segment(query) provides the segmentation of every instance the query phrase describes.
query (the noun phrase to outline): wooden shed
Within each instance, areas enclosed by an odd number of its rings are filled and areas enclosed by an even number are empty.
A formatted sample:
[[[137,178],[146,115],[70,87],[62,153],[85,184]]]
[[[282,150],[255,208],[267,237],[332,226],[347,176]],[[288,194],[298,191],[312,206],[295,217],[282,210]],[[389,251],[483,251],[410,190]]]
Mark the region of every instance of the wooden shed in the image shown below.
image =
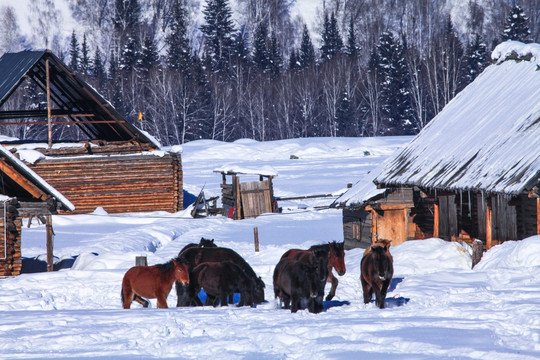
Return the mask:
[[[540,233],[540,45],[506,42],[496,47],[492,56],[496,61],[458,95],[407,145],[389,158],[385,165],[373,174],[372,181],[384,197],[383,201],[366,196],[355,197],[350,194],[341,199],[341,205],[369,212],[371,221],[378,216],[377,202],[382,207],[384,201],[397,202],[404,208],[410,208],[408,215],[403,214],[401,227],[406,229],[406,239],[436,237],[451,240],[482,240],[486,249],[505,240],[517,240]],[[388,236],[388,226],[381,227],[371,225],[371,238]],[[388,221],[388,225],[396,226],[396,221]]]
[[[52,215],[57,213],[60,208],[66,211],[74,211],[74,205],[55,189],[48,184],[40,177],[0,144],[0,252],[0,276],[15,276],[20,274],[22,266],[21,239],[22,216],[35,216],[45,219],[47,230],[47,255],[48,269],[52,270],[53,249],[52,232]]]
[[[275,170],[268,167],[261,169],[250,169],[234,167],[224,167],[213,171],[222,174],[222,182],[221,186],[222,192],[222,199],[223,215],[237,220],[256,217],[263,213],[277,212],[277,203],[273,191],[273,185],[272,180],[278,174]],[[247,177],[259,177],[256,180],[241,182],[240,175]],[[231,183],[227,182],[227,176],[231,176]]]
[[[28,166],[69,199],[76,207],[76,213],[88,213],[100,206],[110,213],[160,210],[171,212],[182,210],[183,202],[181,152],[160,150],[159,145],[152,137],[128,122],[94,89],[65,66],[52,52],[45,50],[3,54],[0,62],[0,134],[5,126],[44,127],[46,138],[37,141],[19,140],[1,142],[26,162]],[[19,108],[16,101],[10,101],[20,89],[32,85],[43,95],[38,108]],[[35,152],[39,152],[42,156],[36,156]],[[29,152],[35,153],[28,157]]]

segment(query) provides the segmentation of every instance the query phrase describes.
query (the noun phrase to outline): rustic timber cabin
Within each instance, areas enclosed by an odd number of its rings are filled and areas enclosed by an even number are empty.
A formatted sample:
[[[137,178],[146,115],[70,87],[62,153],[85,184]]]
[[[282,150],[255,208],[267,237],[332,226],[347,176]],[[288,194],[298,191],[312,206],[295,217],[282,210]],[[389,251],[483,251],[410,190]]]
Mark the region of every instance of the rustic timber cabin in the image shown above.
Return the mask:
[[[222,182],[221,186],[222,192],[222,214],[233,219],[243,219],[256,217],[263,213],[277,212],[277,206],[273,191],[273,186],[272,179],[278,174],[275,170],[268,167],[261,169],[252,169],[229,167],[218,168],[213,171],[222,174]],[[240,182],[240,175],[255,176],[260,179],[254,181]],[[231,183],[227,183],[227,176],[231,176]]]
[[[88,213],[100,206],[110,213],[163,210],[172,213],[183,209],[182,170],[180,152],[159,150],[159,145],[151,137],[128,122],[94,89],[70,70],[49,50],[5,53],[0,60],[0,133],[7,134],[1,129],[10,126],[20,130],[16,134],[39,128],[46,139],[41,141],[14,140],[1,142],[25,161],[27,165],[70,200],[76,207],[75,213]],[[33,88],[42,97],[37,106],[20,108],[20,92]],[[29,152],[39,152],[43,156],[26,156]]]
[[[401,227],[400,238],[392,238],[394,244],[409,239],[437,237],[449,240],[471,241],[479,238],[486,249],[503,241],[521,239],[540,233],[540,45],[511,41],[500,44],[493,52],[492,57],[496,62],[490,66],[472,83],[460,93],[406,146],[388,159],[384,166],[372,174],[372,182],[377,185],[379,193],[374,195],[357,189],[373,185],[359,184],[335,203],[344,207],[344,230],[350,244],[359,245],[367,240],[358,235],[358,226],[369,226],[364,232],[372,239],[396,236],[389,227]],[[401,219],[394,214],[396,205],[402,213]]]
[[[23,216],[36,216],[45,220],[47,231],[47,258],[48,270],[52,272],[53,248],[52,215],[57,213],[60,208],[66,211],[74,211],[74,205],[29,168],[4,147],[0,145],[0,242],[0,276],[15,276],[20,274],[22,266],[21,249],[21,229]]]

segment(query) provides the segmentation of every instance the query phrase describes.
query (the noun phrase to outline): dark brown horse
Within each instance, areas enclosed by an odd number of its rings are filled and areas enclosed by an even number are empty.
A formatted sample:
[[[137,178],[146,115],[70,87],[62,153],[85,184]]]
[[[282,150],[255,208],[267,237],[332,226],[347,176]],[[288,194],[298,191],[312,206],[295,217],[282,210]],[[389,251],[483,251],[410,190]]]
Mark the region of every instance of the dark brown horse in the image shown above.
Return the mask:
[[[190,243],[185,246],[184,247],[179,253],[179,255],[182,254],[183,251],[189,248],[196,247],[217,247],[214,242],[214,239],[207,239],[203,237],[201,237],[199,244],[194,243]]]
[[[379,308],[383,309],[385,305],[385,300],[388,288],[391,282],[393,274],[393,262],[392,257],[388,254],[386,246],[372,246],[370,251],[365,254],[361,261],[361,281],[363,292],[364,303],[368,304],[371,300],[374,292],[376,299],[376,304]]]
[[[318,295],[318,290],[320,286],[320,280],[317,274],[317,269],[313,266],[306,262],[292,258],[284,258],[279,261],[274,270],[273,277],[273,282],[275,298],[279,298],[285,309],[291,308],[291,312],[296,312],[303,307],[301,302],[307,302],[308,310],[313,313],[320,312],[315,305],[315,300]]]
[[[129,309],[133,300],[148,308],[149,302],[145,298],[157,298],[157,304],[158,308],[168,308],[166,299],[171,290],[173,283],[177,281],[185,285],[189,283],[189,273],[187,264],[179,259],[173,259],[166,263],[149,266],[136,266],[129,269],[124,276],[122,283],[122,287],[121,298],[124,309]]]
[[[253,297],[253,303],[264,303],[264,291],[265,285],[261,278],[257,276],[249,264],[237,253],[231,249],[222,247],[207,247],[201,248],[193,247],[182,252],[182,256],[188,264],[190,271],[200,264],[206,262],[218,262],[229,261],[239,266],[246,275],[254,282]],[[202,305],[198,296],[194,296],[177,282],[176,289],[178,297],[177,306],[181,306]]]
[[[323,248],[328,250],[328,276],[327,281],[332,283],[331,288],[325,300],[329,301],[334,297],[339,282],[337,278],[333,275],[332,268],[336,270],[336,272],[342,277],[346,272],[346,268],[344,260],[345,255],[344,246],[343,242],[339,243],[335,241],[320,245],[315,245],[311,247],[307,250],[296,249],[292,249],[283,254],[282,259],[288,257],[293,257],[297,254],[301,252],[313,251],[316,249]]]
[[[244,272],[239,266],[229,261],[223,262],[205,262],[198,265],[190,272],[190,291],[192,297],[196,297],[202,287],[205,291],[207,296],[206,301],[206,305],[210,305],[217,306],[221,301],[221,306],[228,306],[228,297],[236,293],[240,293],[241,297],[238,306],[246,305],[253,306],[253,291],[254,283]]]

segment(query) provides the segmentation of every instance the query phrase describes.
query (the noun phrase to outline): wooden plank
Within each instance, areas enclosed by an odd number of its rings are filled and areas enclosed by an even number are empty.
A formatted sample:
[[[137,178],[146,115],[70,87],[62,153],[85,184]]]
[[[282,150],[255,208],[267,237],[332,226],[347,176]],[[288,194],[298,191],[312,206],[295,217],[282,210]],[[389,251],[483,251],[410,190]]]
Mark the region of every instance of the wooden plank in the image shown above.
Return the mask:
[[[536,213],[537,217],[536,222],[537,220],[537,234],[539,234],[540,236],[540,198],[537,198],[536,200],[537,208]]]
[[[492,245],[492,212],[491,201],[488,201],[486,208],[486,249],[490,249]]]
[[[433,237],[438,238],[439,236],[439,230],[440,222],[439,224],[440,218],[440,213],[439,206],[438,202],[435,202],[434,205],[434,218],[433,233]]]

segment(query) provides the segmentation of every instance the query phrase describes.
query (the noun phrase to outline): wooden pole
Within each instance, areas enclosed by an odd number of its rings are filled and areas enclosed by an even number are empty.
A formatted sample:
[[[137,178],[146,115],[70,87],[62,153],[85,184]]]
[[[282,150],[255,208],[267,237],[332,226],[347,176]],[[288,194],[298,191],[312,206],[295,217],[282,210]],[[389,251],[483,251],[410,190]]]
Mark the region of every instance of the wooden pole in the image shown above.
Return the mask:
[[[48,128],[48,147],[52,149],[52,126],[51,105],[50,83],[50,76],[49,61],[47,58],[46,63],[46,84],[47,106]]]
[[[47,241],[46,245],[47,251],[47,271],[49,272],[53,271],[53,235],[54,235],[52,227],[52,216],[50,215],[46,215],[46,231]]]
[[[147,261],[147,257],[145,256],[136,256],[135,263],[136,266],[148,266]]]
[[[486,249],[490,249],[492,245],[492,235],[493,237],[492,230],[492,209],[491,202],[488,198],[486,209]]]
[[[439,236],[439,205],[437,201],[434,204],[434,221],[433,236],[434,238],[438,238]]]
[[[255,252],[259,252],[259,242],[258,231],[258,227],[254,227],[254,238]]]
[[[538,198],[536,199],[537,205],[537,234],[539,234],[540,236],[540,198]]]

